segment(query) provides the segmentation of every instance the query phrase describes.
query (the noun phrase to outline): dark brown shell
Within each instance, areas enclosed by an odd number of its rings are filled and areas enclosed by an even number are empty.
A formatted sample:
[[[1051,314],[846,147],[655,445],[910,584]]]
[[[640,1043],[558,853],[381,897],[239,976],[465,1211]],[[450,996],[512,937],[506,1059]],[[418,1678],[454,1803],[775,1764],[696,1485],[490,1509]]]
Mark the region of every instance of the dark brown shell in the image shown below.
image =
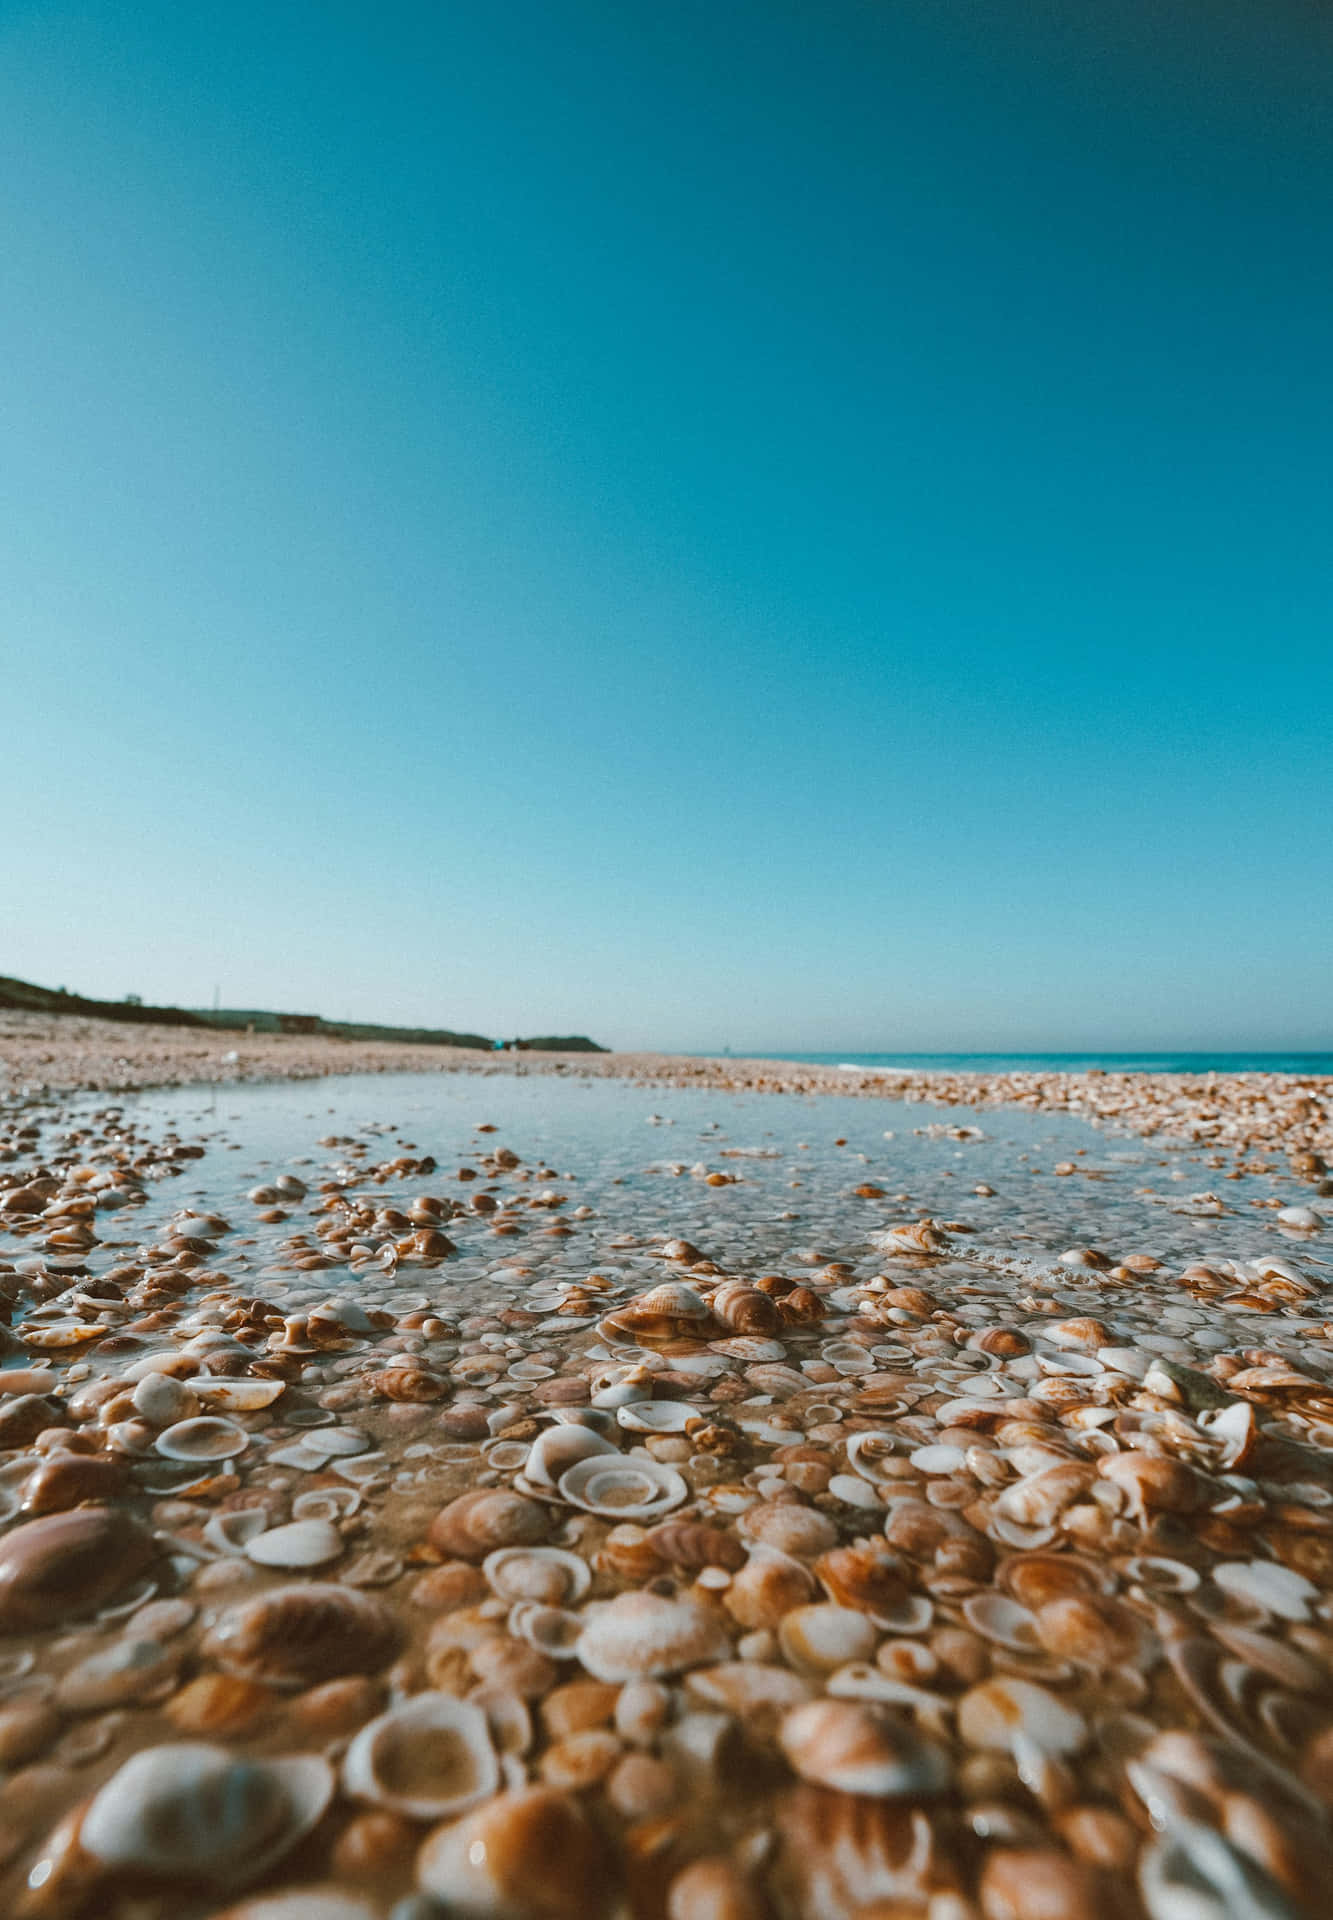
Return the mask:
[[[22,1509],[34,1515],[46,1515],[69,1510],[86,1501],[102,1501],[116,1496],[124,1489],[128,1476],[127,1462],[104,1455],[58,1452],[48,1456],[23,1482]]]
[[[280,1687],[303,1687],[348,1674],[375,1672],[389,1663],[401,1649],[402,1631],[394,1614],[383,1602],[360,1590],[311,1582],[280,1587],[227,1608],[204,1641],[204,1651],[228,1671],[261,1684]]]
[[[158,1551],[152,1535],[128,1514],[105,1507],[56,1513],[19,1525],[0,1542],[0,1632],[14,1632],[59,1625],[69,1618],[101,1606],[152,1562]]]
[[[395,1401],[411,1403],[426,1403],[442,1399],[448,1391],[448,1382],[424,1368],[410,1367],[391,1367],[372,1374],[369,1383],[373,1390]]]

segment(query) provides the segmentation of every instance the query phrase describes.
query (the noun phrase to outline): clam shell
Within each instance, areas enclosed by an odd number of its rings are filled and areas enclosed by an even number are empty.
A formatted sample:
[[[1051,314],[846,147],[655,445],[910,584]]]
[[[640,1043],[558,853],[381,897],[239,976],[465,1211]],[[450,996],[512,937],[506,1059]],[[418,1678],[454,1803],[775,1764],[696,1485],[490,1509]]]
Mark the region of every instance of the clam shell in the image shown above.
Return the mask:
[[[696,1416],[696,1409],[687,1402],[664,1400],[646,1400],[618,1407],[617,1420],[621,1427],[633,1432],[660,1433],[684,1433],[688,1421]]]
[[[545,1786],[505,1792],[429,1835],[417,1856],[416,1871],[418,1887],[465,1920],[601,1920],[618,1896],[620,1873],[609,1848],[572,1798]]]
[[[462,1812],[499,1791],[500,1772],[486,1714],[480,1706],[440,1692],[426,1692],[411,1697],[369,1723],[355,1736],[343,1763],[343,1783],[350,1796],[372,1802],[413,1819],[434,1820]]]
[[[571,1505],[617,1520],[652,1520],[673,1510],[688,1498],[688,1483],[672,1468],[647,1456],[619,1456],[612,1462],[599,1457],[581,1459],[560,1477],[559,1492]]]
[[[157,1435],[154,1444],[158,1452],[169,1458],[194,1463],[232,1458],[244,1452],[250,1441],[250,1435],[232,1422],[217,1416],[206,1416],[187,1419],[168,1427]]]
[[[95,1712],[130,1704],[146,1704],[173,1684],[182,1655],[148,1638],[126,1636],[117,1639],[80,1660],[62,1676],[55,1689],[54,1703],[66,1712]]]
[[[204,1640],[204,1651],[228,1671],[263,1684],[280,1687],[301,1687],[346,1674],[372,1673],[389,1664],[401,1649],[402,1631],[394,1614],[383,1602],[362,1591],[334,1585],[304,1583],[275,1588],[237,1603],[224,1612]]]
[[[1023,1679],[1003,1677],[982,1683],[964,1695],[958,1706],[958,1730],[966,1744],[987,1751],[1010,1752],[1016,1734],[1024,1735],[1047,1754],[1071,1754],[1081,1750],[1089,1733],[1082,1715],[1065,1705],[1046,1689]]]
[[[732,1646],[721,1620],[712,1608],[686,1598],[669,1598],[646,1591],[624,1593],[594,1610],[588,1609],[577,1649],[582,1664],[595,1678],[609,1682],[625,1682],[682,1672],[692,1667],[728,1660]]]
[[[828,1602],[795,1607],[783,1616],[778,1627],[779,1644],[789,1665],[802,1675],[815,1676],[827,1674],[848,1663],[867,1661],[873,1654],[879,1637],[876,1628],[864,1613]]]
[[[439,1512],[429,1529],[430,1543],[445,1555],[480,1563],[490,1553],[505,1547],[536,1544],[545,1539],[550,1527],[546,1510],[536,1502],[509,1490],[478,1488],[462,1494]]]
[[[110,1508],[83,1508],[54,1514],[17,1526],[0,1541],[0,1633],[46,1628],[102,1606],[151,1564],[158,1550],[151,1534],[127,1514]]]
[[[131,1756],[95,1797],[84,1818],[79,1835],[83,1851],[105,1865],[155,1878],[202,1882],[218,1887],[241,1886],[260,1877],[316,1823],[331,1799],[335,1780],[327,1762],[315,1755],[261,1762],[241,1761],[223,1749],[200,1743],[176,1743],[150,1748]]]
[[[327,1564],[341,1556],[345,1549],[345,1542],[338,1530],[328,1519],[306,1518],[259,1532],[245,1541],[244,1550],[249,1559],[260,1565],[283,1569],[309,1568]]]
[[[592,1457],[619,1456],[619,1451],[614,1442],[592,1428],[577,1425],[559,1424],[547,1428],[534,1440],[527,1453],[523,1470],[526,1478],[532,1486],[555,1490],[564,1474],[577,1463]]]
[[[211,1407],[223,1413],[236,1413],[260,1411],[276,1402],[286,1390],[285,1381],[244,1378],[212,1378],[206,1375],[193,1376],[191,1384],[198,1397]]]
[[[951,1769],[945,1749],[919,1737],[909,1725],[875,1704],[857,1700],[823,1699],[794,1708],[782,1722],[778,1741],[792,1769],[804,1780],[845,1793],[879,1798],[920,1797],[942,1792],[950,1783]]]

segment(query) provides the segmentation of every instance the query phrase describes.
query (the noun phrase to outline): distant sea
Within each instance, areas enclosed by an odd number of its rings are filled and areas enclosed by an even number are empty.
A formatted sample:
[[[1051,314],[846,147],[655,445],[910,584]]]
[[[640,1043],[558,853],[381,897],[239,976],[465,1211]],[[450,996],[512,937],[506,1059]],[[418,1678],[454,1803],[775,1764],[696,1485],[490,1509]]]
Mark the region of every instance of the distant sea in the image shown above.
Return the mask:
[[[745,1054],[741,1057],[874,1069],[985,1073],[1019,1071],[1079,1072],[1096,1067],[1108,1073],[1135,1071],[1189,1075],[1281,1072],[1300,1076],[1333,1075],[1333,1052],[1255,1053],[1036,1053],[1028,1054],[972,1053],[883,1053],[851,1052]]]

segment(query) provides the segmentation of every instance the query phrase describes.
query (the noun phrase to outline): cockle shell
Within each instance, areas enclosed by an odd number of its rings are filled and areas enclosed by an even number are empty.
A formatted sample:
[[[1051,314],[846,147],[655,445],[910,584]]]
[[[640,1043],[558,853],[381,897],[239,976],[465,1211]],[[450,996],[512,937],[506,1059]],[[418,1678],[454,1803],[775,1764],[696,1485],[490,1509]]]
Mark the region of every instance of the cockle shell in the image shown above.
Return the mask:
[[[550,1526],[546,1509],[536,1502],[506,1489],[473,1488],[445,1506],[432,1522],[428,1534],[431,1544],[446,1555],[477,1562],[503,1547],[537,1544],[546,1538]],[[552,1431],[580,1431],[576,1429],[552,1429]]]
[[[205,1638],[204,1652],[229,1671],[272,1687],[300,1687],[347,1674],[372,1673],[387,1665],[399,1653],[403,1633],[391,1608],[363,1591],[331,1584],[303,1583],[276,1588],[228,1607]]]
[[[1016,1735],[1025,1736],[1047,1754],[1077,1753],[1087,1740],[1088,1726],[1080,1713],[1068,1708],[1046,1689],[1023,1679],[1003,1677],[982,1683],[964,1695],[958,1706],[958,1731],[968,1745],[990,1751],[1010,1752]]]
[[[332,1797],[334,1779],[327,1761],[313,1755],[260,1762],[241,1761],[225,1750],[200,1743],[178,1743],[149,1748],[131,1756],[96,1796],[83,1819],[78,1839],[84,1851],[105,1866],[158,1878],[202,1882],[218,1887],[241,1886],[258,1878],[314,1825]]]
[[[665,1282],[610,1313],[601,1324],[611,1339],[633,1340],[644,1346],[659,1346],[683,1339],[706,1339],[717,1330],[717,1324],[708,1306],[694,1288],[682,1282]]]
[[[841,1792],[878,1798],[919,1797],[941,1792],[949,1785],[951,1769],[945,1750],[917,1735],[908,1723],[865,1701],[823,1699],[797,1707],[782,1721],[778,1743],[796,1773],[809,1782]]]
[[[877,1622],[893,1621],[900,1616],[909,1591],[902,1564],[888,1548],[871,1540],[831,1549],[815,1561],[812,1571],[832,1600],[844,1607],[854,1608]]]
[[[666,1563],[686,1568],[720,1567],[735,1572],[746,1564],[746,1549],[734,1535],[722,1529],[686,1520],[663,1522],[648,1533],[645,1544]]]
[[[1124,1492],[1132,1515],[1140,1520],[1151,1512],[1190,1514],[1208,1505],[1213,1491],[1208,1480],[1185,1463],[1168,1457],[1132,1450],[1103,1457],[1098,1464],[1098,1472]]]
[[[246,1541],[243,1550],[249,1559],[260,1565],[282,1569],[310,1568],[327,1564],[341,1556],[345,1549],[345,1543],[336,1526],[325,1518],[304,1518],[278,1527],[261,1530]]]
[[[0,1633],[42,1629],[101,1606],[150,1565],[158,1550],[151,1534],[128,1514],[111,1508],[86,1508],[57,1513],[17,1526],[0,1541]]]
[[[837,1546],[838,1530],[828,1516],[814,1508],[792,1503],[766,1503],[750,1508],[739,1521],[739,1530],[746,1538],[798,1559],[815,1557]]]
[[[713,1291],[709,1304],[714,1315],[735,1333],[768,1336],[778,1332],[780,1325],[779,1314],[773,1302],[766,1294],[742,1282],[725,1282]]]
[[[735,1573],[724,1597],[724,1604],[729,1614],[742,1626],[756,1630],[776,1627],[789,1611],[815,1600],[817,1591],[813,1576],[801,1562],[772,1548],[760,1546],[755,1548],[745,1566]]]
[[[587,1609],[577,1655],[593,1677],[610,1682],[626,1682],[683,1672],[689,1668],[727,1660],[732,1650],[721,1618],[709,1607],[688,1598],[669,1598],[646,1591],[624,1593],[594,1610]]]
[[[686,1501],[690,1490],[683,1477],[672,1468],[644,1454],[607,1459],[597,1455],[580,1460],[560,1477],[559,1493],[570,1504],[612,1519],[640,1521],[660,1517]],[[582,1429],[557,1429],[576,1433]]]
[[[864,1613],[829,1602],[798,1606],[785,1613],[778,1626],[779,1643],[787,1663],[799,1673],[810,1676],[825,1675],[850,1662],[864,1662],[873,1655],[879,1637],[877,1629]]]
[[[950,1236],[932,1219],[924,1218],[918,1222],[895,1225],[874,1237],[874,1243],[887,1253],[900,1254],[935,1255],[947,1251],[951,1244]]]
[[[685,1688],[691,1696],[709,1706],[727,1711],[758,1731],[775,1731],[779,1717],[816,1697],[815,1682],[786,1668],[752,1660],[739,1660],[695,1670],[686,1675]]]
[[[396,1402],[422,1404],[440,1400],[449,1392],[448,1383],[440,1376],[422,1367],[401,1366],[384,1369],[370,1375],[368,1383],[373,1390]]]
[[[460,1813],[498,1791],[500,1783],[499,1763],[492,1742],[486,1713],[477,1705],[440,1692],[424,1692],[405,1700],[361,1729],[348,1749],[342,1769],[346,1792],[417,1820],[433,1820]]]
[[[434,1830],[423,1844],[416,1863],[417,1885],[461,1920],[601,1920],[619,1894],[619,1869],[605,1842],[571,1797],[544,1786],[503,1793],[452,1823]]]

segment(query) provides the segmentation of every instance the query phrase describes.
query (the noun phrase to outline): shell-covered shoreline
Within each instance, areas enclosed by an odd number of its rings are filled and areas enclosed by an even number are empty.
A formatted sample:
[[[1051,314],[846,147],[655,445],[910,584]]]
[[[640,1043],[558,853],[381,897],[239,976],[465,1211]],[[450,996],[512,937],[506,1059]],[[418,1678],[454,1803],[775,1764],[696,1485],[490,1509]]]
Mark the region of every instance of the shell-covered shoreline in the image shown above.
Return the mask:
[[[1011,1257],[979,1231],[1000,1162],[970,1127],[935,1127],[950,1208],[902,1205],[852,1160],[829,1186],[825,1162],[766,1145],[648,1169],[664,1199],[535,1153],[513,1125],[474,1124],[462,1166],[375,1128],[292,1139],[287,1159],[244,1188],[231,1171],[224,1129],[164,1129],[151,1108],[19,1094],[0,1109],[0,1908],[43,1920],[445,1920],[453,1914],[596,1920],[1317,1920],[1333,1859],[1333,1340],[1319,1145],[1329,1125],[1323,1089],[1251,1087],[1249,1105],[1197,1102],[1187,1166],[1241,1167],[1238,1205],[1197,1192],[1157,1238],[1150,1209],[1092,1212],[1098,1169],[1071,1159],[1032,1184],[1119,1236]],[[970,1154],[971,1191],[946,1185]]]

